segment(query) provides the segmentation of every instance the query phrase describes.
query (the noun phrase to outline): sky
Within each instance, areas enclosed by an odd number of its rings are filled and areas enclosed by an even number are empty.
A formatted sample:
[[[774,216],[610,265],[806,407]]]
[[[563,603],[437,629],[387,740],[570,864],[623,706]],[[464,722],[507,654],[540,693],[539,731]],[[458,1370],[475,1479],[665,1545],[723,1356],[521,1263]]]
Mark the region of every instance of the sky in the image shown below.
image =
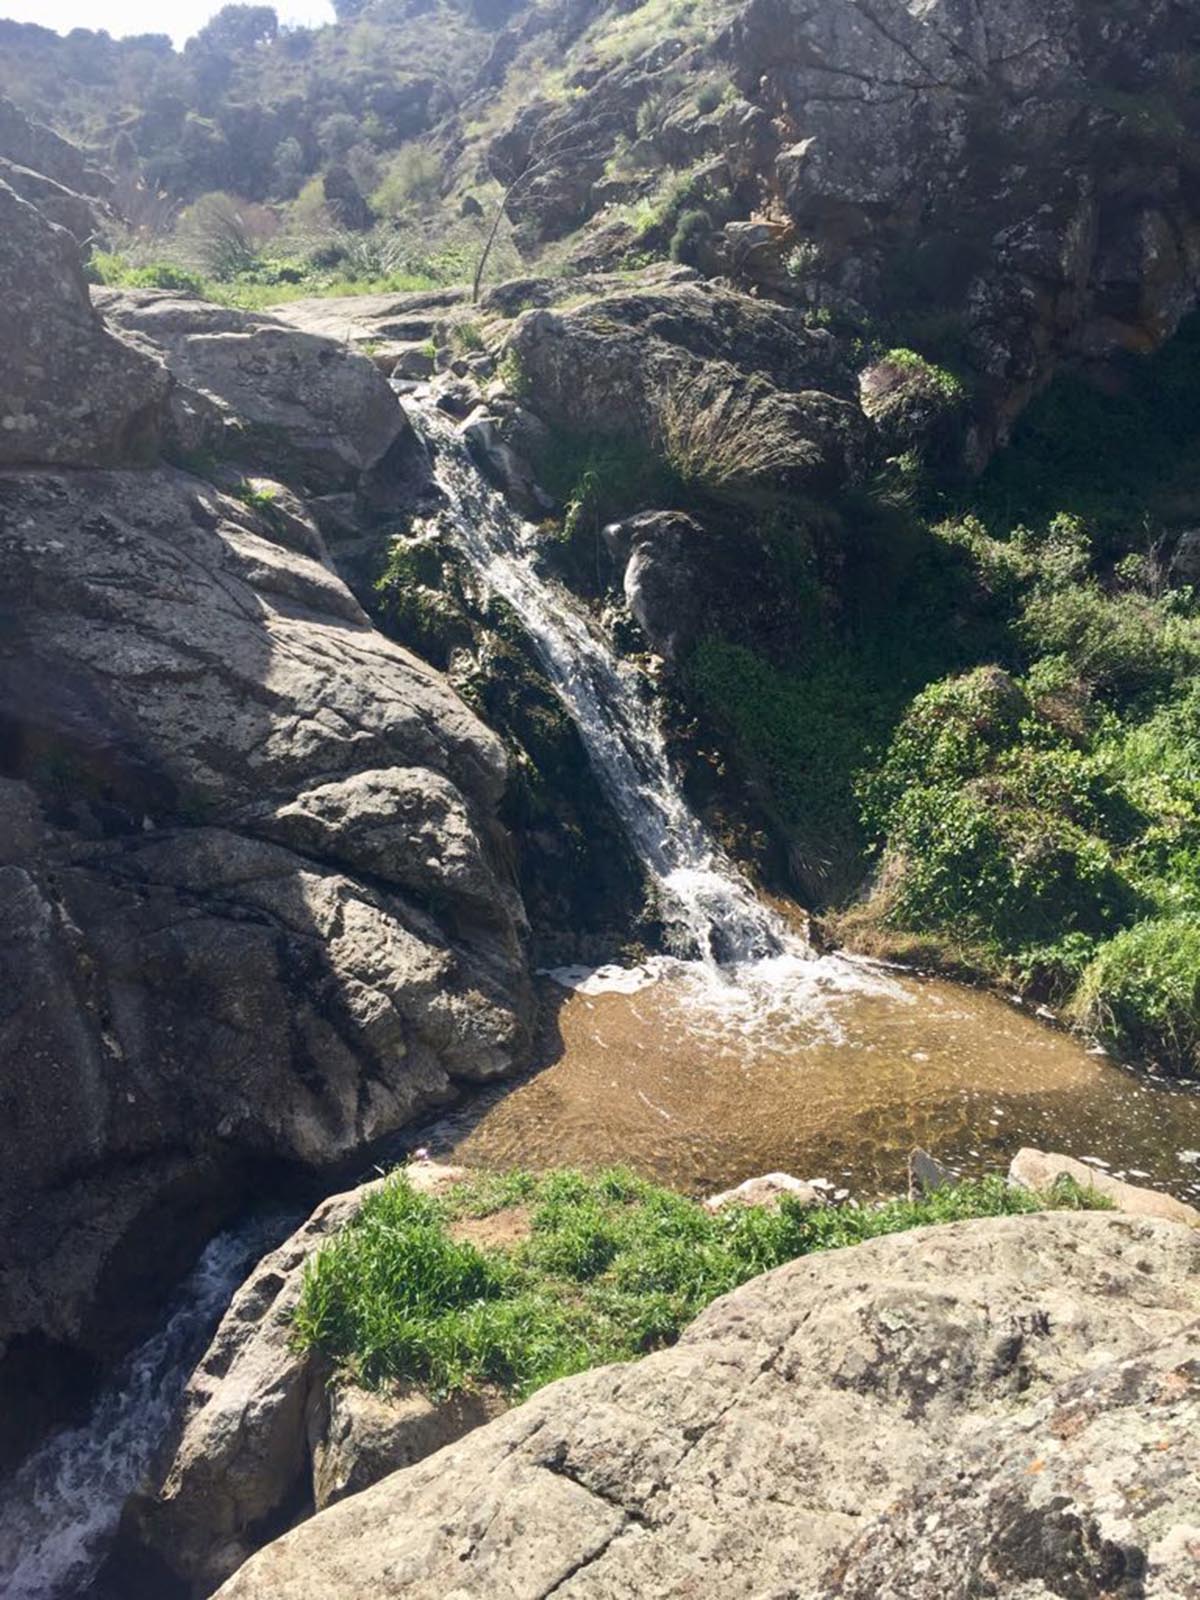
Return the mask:
[[[169,33],[178,47],[221,8],[223,0],[149,0],[0,0],[0,18],[36,23],[64,34],[77,27],[108,31],[112,36],[147,33]],[[264,0],[273,3],[282,23],[311,25],[334,20],[331,0]]]

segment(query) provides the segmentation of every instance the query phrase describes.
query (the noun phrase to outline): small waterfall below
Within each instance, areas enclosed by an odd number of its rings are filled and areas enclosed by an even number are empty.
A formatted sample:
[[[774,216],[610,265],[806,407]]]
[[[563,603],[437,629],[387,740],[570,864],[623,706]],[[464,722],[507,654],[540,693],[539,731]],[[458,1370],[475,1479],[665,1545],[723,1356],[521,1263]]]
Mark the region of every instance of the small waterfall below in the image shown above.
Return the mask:
[[[413,408],[409,415],[431,451],[435,478],[448,504],[433,520],[448,528],[485,585],[514,608],[548,676],[578,728],[594,772],[654,888],[677,955],[714,968],[739,968],[789,954],[809,956],[807,946],[754,892],[690,808],[673,773],[656,712],[643,675],[616,655],[594,622],[565,589],[537,572],[535,533],[478,471],[453,422],[432,408]]]
[[[0,1494],[0,1594],[7,1600],[64,1600],[86,1593],[104,1558],[127,1498],[145,1479],[180,1402],[189,1375],[235,1291],[256,1261],[284,1235],[295,1220],[275,1217],[214,1237],[177,1293],[161,1327],[127,1358],[101,1393],[86,1423],[55,1433],[25,1461]]]

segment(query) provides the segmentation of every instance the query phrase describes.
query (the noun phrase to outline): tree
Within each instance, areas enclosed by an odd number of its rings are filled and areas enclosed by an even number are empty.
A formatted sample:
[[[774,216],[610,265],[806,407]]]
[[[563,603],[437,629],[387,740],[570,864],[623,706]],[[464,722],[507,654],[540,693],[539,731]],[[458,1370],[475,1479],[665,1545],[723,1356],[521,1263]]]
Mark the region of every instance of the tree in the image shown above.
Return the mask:
[[[188,45],[233,52],[252,49],[261,44],[272,42],[278,35],[279,27],[277,14],[272,6],[232,4],[224,6]]]
[[[296,137],[286,137],[276,146],[272,163],[272,176],[274,185],[279,195],[289,199],[296,194],[304,178],[306,165],[303,148]]]

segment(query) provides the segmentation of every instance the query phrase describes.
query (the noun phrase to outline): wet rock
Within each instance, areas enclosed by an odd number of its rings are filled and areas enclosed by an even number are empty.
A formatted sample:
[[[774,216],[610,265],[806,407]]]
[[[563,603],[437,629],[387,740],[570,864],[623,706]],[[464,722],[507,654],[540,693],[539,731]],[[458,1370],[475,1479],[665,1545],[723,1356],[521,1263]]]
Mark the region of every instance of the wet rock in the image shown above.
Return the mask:
[[[937,1482],[952,1509],[954,1486],[1003,1459],[1026,1504],[1043,1499],[1030,1462],[1045,1458],[1056,1482],[1059,1458],[1040,1418],[1067,1417],[1094,1384],[1094,1432],[1069,1446],[1080,1467],[1063,1476],[1086,1529],[1108,1514],[1110,1471],[1129,1487],[1115,1539],[1157,1584],[1146,1591],[1166,1600],[1183,1559],[1187,1501],[1197,1490],[1194,1374],[1181,1343],[1200,1311],[1200,1238],[1175,1224],[1120,1216],[1061,1214],[991,1220],[922,1230],[799,1260],[752,1282],[708,1308],[673,1350],[559,1382],[460,1443],[341,1502],[261,1551],[220,1590],[222,1600],[347,1600],[367,1593],[416,1600],[446,1596],[679,1597],[718,1589],[723,1597],[838,1593],[830,1577],[863,1534],[865,1520]],[[917,1519],[887,1568],[895,1595],[939,1592],[914,1587],[926,1532]],[[1170,1497],[1167,1519],[1131,1491],[1144,1462]],[[1015,1526],[998,1517],[973,1522],[985,1547],[1001,1553]],[[1150,1399],[1158,1382],[1158,1436],[1180,1443],[1151,1461]],[[1015,1557],[1010,1595],[1032,1593],[1039,1578]],[[1113,1590],[1081,1582],[1071,1593],[1096,1598]],[[1055,1528],[1053,1499],[1040,1514]],[[1127,1390],[1121,1375],[1146,1374]]]
[[[205,1234],[236,1206],[251,1172],[273,1162],[318,1166],[343,1157],[455,1094],[455,1083],[501,1074],[521,1056],[529,998],[519,903],[510,884],[495,817],[507,773],[502,747],[433,670],[375,632],[340,579],[298,544],[291,524],[178,471],[23,473],[0,477],[0,601],[11,621],[0,656],[0,699],[12,785],[0,794],[0,836],[14,840],[0,878],[9,1002],[0,1021],[0,1075],[7,1112],[0,1130],[0,1160],[8,1179],[0,1228],[0,1343],[43,1338],[105,1358],[136,1332],[148,1292],[182,1268]]]
[[[162,362],[119,337],[106,327],[91,305],[76,240],[0,180],[0,299],[6,312],[0,337],[0,468],[38,464],[121,465],[151,461],[157,452],[165,418],[169,379]]]
[[[519,446],[532,438],[535,445],[544,444],[545,428],[538,420],[510,404],[504,413],[496,414],[481,407],[472,412],[462,424],[461,434],[477,466],[519,510],[532,517],[545,515],[554,503],[537,485],[532,465]]]
[[[603,529],[603,540],[611,557],[623,571],[623,589],[627,605],[654,651],[672,661],[693,642],[701,619],[703,587],[697,569],[704,559],[706,539],[703,528],[688,515],[675,512],[646,512]]]
[[[1036,1192],[1048,1192],[1060,1178],[1068,1177],[1085,1190],[1093,1190],[1106,1199],[1118,1210],[1130,1215],[1161,1218],[1200,1228],[1200,1210],[1165,1193],[1125,1182],[1094,1166],[1062,1154],[1044,1152],[1027,1147],[1020,1150],[1009,1165],[1009,1182]]]

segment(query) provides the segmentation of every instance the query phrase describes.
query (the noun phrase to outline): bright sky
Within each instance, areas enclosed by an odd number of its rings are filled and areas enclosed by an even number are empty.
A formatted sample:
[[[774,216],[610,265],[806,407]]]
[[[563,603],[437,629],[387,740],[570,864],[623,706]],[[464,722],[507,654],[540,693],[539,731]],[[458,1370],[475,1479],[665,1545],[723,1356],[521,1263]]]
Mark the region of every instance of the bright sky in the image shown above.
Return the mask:
[[[0,0],[0,17],[23,22],[33,22],[64,34],[77,27],[107,31],[114,36],[148,33],[170,33],[178,47],[220,9],[225,0],[151,0]],[[282,23],[314,25],[334,20],[332,0],[272,0]]]

